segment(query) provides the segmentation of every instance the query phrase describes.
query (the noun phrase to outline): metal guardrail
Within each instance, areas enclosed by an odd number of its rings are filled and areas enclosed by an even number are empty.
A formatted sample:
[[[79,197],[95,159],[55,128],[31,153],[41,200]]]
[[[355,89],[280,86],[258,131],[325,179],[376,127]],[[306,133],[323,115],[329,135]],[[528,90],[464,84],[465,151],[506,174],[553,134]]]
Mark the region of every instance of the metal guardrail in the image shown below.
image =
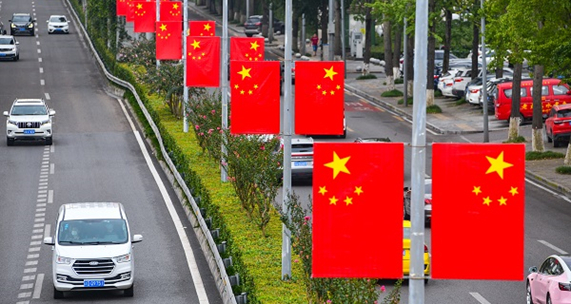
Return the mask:
[[[216,284],[223,299],[224,303],[233,304],[237,304],[237,297],[240,297],[240,302],[246,302],[242,299],[245,294],[234,296],[230,283],[230,280],[225,269],[224,263],[217,249],[217,245],[212,237],[209,229],[191,192],[170,158],[168,153],[165,147],[159,130],[139,96],[136,90],[132,84],[116,77],[107,70],[92,42],[84,26],[80,21],[79,17],[71,4],[69,0],[65,0],[71,9],[78,27],[84,35],[87,43],[105,76],[112,82],[131,91],[155,135],[160,146],[160,149],[169,169],[184,193],[193,211],[193,215],[197,220],[203,235],[202,237],[207,241],[209,248],[201,248],[207,256],[211,254],[217,268],[213,269],[212,265],[209,263],[210,269],[214,275],[218,274],[221,284]],[[187,209],[183,202],[181,202],[184,208]],[[200,242],[202,246],[205,242]],[[192,220],[189,215],[189,220]]]

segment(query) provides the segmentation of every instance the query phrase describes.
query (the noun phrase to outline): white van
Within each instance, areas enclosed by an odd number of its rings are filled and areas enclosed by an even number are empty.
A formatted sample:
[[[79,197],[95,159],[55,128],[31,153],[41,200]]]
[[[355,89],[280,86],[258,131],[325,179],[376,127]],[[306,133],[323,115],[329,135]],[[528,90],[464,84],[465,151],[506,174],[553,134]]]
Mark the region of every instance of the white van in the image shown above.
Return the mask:
[[[132,250],[132,243],[142,242],[142,235],[135,234],[131,239],[130,229],[122,203],[109,202],[66,203],[60,207],[54,229],[54,236],[44,238],[44,244],[52,245],[53,255],[52,266],[54,289],[54,299],[64,298],[64,291],[120,290],[124,290],[124,296],[132,297],[134,292],[134,258]]]

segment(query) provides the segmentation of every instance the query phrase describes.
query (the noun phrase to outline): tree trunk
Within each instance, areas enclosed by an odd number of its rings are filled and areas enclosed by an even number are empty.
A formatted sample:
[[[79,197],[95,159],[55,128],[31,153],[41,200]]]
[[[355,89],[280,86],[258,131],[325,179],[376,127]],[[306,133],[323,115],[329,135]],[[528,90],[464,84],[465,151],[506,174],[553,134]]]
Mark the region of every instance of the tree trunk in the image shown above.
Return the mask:
[[[363,58],[363,75],[365,75],[369,74],[369,67],[371,54],[372,34],[373,31],[371,29],[372,25],[371,8],[366,8],[365,19],[365,42]]]
[[[413,96],[413,87],[414,71],[414,67],[413,63],[414,59],[414,36],[412,32],[407,36],[407,55],[406,53],[407,59],[407,64],[405,68],[407,69],[407,88],[408,96]]]
[[[537,151],[541,152],[544,151],[543,131],[542,102],[542,88],[543,72],[544,68],[543,65],[534,65],[534,73],[532,97],[533,103],[532,130],[533,130],[532,145],[532,151]]]
[[[299,52],[298,42],[299,22],[299,18],[295,17],[296,18],[292,17],[292,50],[295,52]]]
[[[402,28],[400,25],[396,24],[391,26],[394,30],[394,39],[392,39],[394,42],[394,48],[392,49],[393,57],[392,56],[393,73],[394,77],[397,78],[401,77],[400,72],[400,66],[401,48],[403,37],[403,33]],[[385,60],[386,62],[386,57]]]
[[[334,17],[335,23],[335,32],[334,55],[342,57],[342,48],[341,39],[344,37],[341,37],[341,11],[340,4],[338,1],[334,1],[335,13]],[[344,0],[339,0],[342,1]]]
[[[472,51],[472,55],[471,72],[472,70],[471,77],[472,79],[476,78],[478,74],[477,72],[479,69],[478,62],[479,40],[479,30],[478,23],[475,21],[473,25],[473,32]],[[483,60],[485,60],[485,56],[484,55]]]
[[[508,140],[515,140],[516,137],[519,136],[519,126],[523,121],[520,113],[521,87],[522,67],[522,63],[517,63],[514,68],[513,82],[512,91],[512,99],[511,108],[509,129],[508,136]]]
[[[262,19],[262,33],[261,33],[263,37],[269,37],[269,6],[268,6],[266,1],[264,0],[257,0],[261,2],[263,14]]]
[[[384,68],[385,70],[387,86],[389,91],[393,90],[395,89],[393,69],[393,65],[392,58],[393,60],[391,35],[391,22],[386,20],[383,24],[383,34],[384,52],[385,64]]]
[[[442,69],[442,73],[448,71],[449,67],[449,58],[451,43],[451,37],[452,17],[452,13],[449,9],[445,9],[445,27],[444,48],[444,55]]]
[[[321,3],[321,13],[322,11],[321,20],[321,30],[322,28],[321,36],[322,44],[327,44],[328,42],[328,14],[328,1],[326,0],[322,0]],[[323,53],[322,56],[323,58]]]
[[[435,55],[435,46],[436,40],[435,38],[436,22],[437,21],[433,20],[432,24],[429,28],[428,39],[427,67],[427,79],[426,106],[429,107],[434,105],[434,77]],[[435,8],[435,0],[429,0],[429,15],[434,12]]]
[[[568,145],[565,158],[564,161],[564,165],[570,166],[571,164],[571,141]]]

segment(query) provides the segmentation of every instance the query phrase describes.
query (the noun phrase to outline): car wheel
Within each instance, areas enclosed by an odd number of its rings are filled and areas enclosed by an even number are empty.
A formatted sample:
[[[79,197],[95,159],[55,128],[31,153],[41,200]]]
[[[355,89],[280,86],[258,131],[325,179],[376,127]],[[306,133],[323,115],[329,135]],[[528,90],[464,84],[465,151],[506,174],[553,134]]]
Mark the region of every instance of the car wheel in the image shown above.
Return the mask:
[[[559,147],[559,143],[557,139],[554,137],[552,139],[553,148],[555,148]]]
[[[254,35],[252,34],[246,34],[247,37],[252,37]]]
[[[525,293],[527,293],[526,298],[526,303],[529,304],[533,304],[533,301],[531,292],[531,288],[529,282],[526,285],[527,292]]]
[[[525,121],[525,118],[521,112],[519,115],[520,120],[520,124],[519,124],[520,126],[524,125]]]
[[[410,220],[410,215],[408,214],[406,206],[407,206],[407,200],[409,203],[409,200],[405,198],[404,205],[403,203],[404,213],[404,220]]]
[[[129,288],[124,290],[124,296],[127,297],[133,297],[134,295],[134,284]]]
[[[548,143],[551,143],[552,141],[552,139],[549,135],[546,128],[544,128],[545,134],[544,134],[546,138]]]
[[[53,137],[49,137],[45,139],[45,144],[48,145],[52,145],[53,139]]]
[[[64,297],[64,293],[63,291],[59,291],[55,289],[55,286],[54,289],[54,299],[63,299]]]
[[[7,136],[7,146],[12,146],[14,145],[14,141],[16,141],[12,138],[8,138]]]

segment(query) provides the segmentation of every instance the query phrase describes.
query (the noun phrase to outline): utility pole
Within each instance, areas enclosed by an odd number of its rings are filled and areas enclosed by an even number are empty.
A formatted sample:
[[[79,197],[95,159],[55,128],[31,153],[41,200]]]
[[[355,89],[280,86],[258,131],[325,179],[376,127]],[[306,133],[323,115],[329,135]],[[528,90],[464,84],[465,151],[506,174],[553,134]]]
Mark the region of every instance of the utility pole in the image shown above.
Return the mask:
[[[347,70],[346,65],[347,67],[346,60],[345,39],[345,21],[344,17],[345,13],[344,6],[344,0],[340,0],[341,12],[341,34],[342,54],[342,58],[344,62],[344,77],[346,80],[347,76]]]
[[[425,227],[424,208],[424,197],[425,191],[424,186],[426,159],[426,103],[428,24],[428,0],[417,0],[416,5],[414,75],[414,90],[412,141],[411,186],[412,191],[411,204],[411,246],[410,251],[409,304],[424,304],[424,231]]]
[[[486,16],[482,15],[481,20],[481,34],[482,56],[482,86],[481,93],[482,91],[483,111],[483,125],[484,137],[483,142],[489,142],[488,121],[488,112],[487,89],[487,63],[485,49],[486,51],[485,42],[485,17]],[[484,0],[481,0],[481,10],[483,11]]]
[[[156,20],[159,21],[160,21],[160,5],[161,1],[156,1]],[[157,59],[156,62],[156,66],[157,70],[159,69],[160,65],[160,60]]]
[[[272,3],[270,3],[269,6],[269,23],[268,36],[270,44],[272,43],[273,39],[273,18]]]
[[[186,58],[187,50],[187,45],[186,41],[188,29],[188,0],[184,0],[183,5],[183,33],[182,37],[183,41],[182,40],[183,46],[183,54],[182,58],[184,70],[183,75],[183,105],[182,109],[183,121],[183,132],[188,134],[189,127],[188,118],[186,113],[188,104],[189,93],[189,89],[186,84],[187,78],[187,62]]]
[[[407,68],[407,37],[407,18],[405,15],[404,19],[403,40],[403,51],[404,55],[403,56],[404,60],[403,63],[403,77],[404,81],[403,82],[404,86],[403,90],[404,94],[403,93],[404,102],[404,106],[408,108],[408,92],[407,87],[408,89]]]
[[[223,11],[222,44],[222,51],[223,61],[221,74],[222,96],[222,122],[223,138],[221,148],[222,152],[221,157],[221,181],[226,183],[227,179],[227,173],[224,166],[222,164],[225,163],[225,157],[227,152],[225,144],[226,141],[224,137],[226,133],[225,132],[228,128],[228,101],[229,97],[228,86],[228,70],[229,64],[228,60],[229,56],[228,43],[228,0],[223,0]]]
[[[301,54],[304,55],[306,54],[306,34],[305,29],[306,31],[305,19],[305,15],[303,12],[302,17],[302,24],[301,35],[302,39],[301,48]]]
[[[334,58],[334,40],[335,30],[333,22],[334,12],[334,0],[329,0],[328,17],[328,38],[329,56],[328,60],[333,60]]]

